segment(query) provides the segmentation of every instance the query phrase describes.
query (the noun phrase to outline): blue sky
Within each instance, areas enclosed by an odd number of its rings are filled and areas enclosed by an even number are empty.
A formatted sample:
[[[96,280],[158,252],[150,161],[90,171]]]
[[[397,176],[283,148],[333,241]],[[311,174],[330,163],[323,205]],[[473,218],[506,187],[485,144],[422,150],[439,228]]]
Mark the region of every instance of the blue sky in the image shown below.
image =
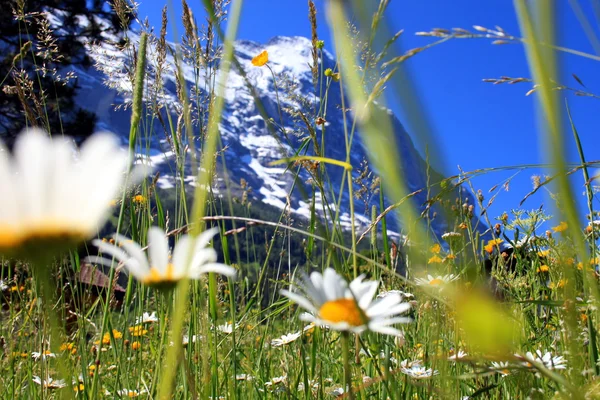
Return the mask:
[[[542,163],[546,160],[536,114],[535,96],[524,96],[531,87],[529,83],[494,85],[482,82],[483,78],[495,78],[504,75],[514,77],[530,77],[523,46],[515,44],[496,46],[483,39],[451,40],[422,53],[406,62],[434,135],[436,144],[443,154],[443,159],[434,161],[448,176],[458,173],[457,164],[465,171],[485,168]],[[475,1],[471,0],[424,0],[420,1],[391,1],[385,20],[393,32],[404,28],[400,47],[405,50],[431,43],[433,38],[415,36],[415,32],[441,28],[459,27],[469,29],[475,24],[492,28],[497,24],[513,35],[521,36],[512,1],[506,0]],[[293,35],[310,36],[307,2],[299,0],[245,0],[238,38],[264,42],[277,35]],[[561,92],[561,103],[567,99],[582,141],[588,161],[600,159],[600,149],[597,129],[600,116],[600,100]],[[558,24],[557,28],[559,45],[592,54],[596,54],[568,0],[558,0],[557,5]],[[580,87],[571,74],[579,76],[591,93],[600,93],[600,79],[597,61],[571,55],[560,54],[561,83],[573,87]],[[509,191],[500,193],[490,211],[492,218],[519,205],[519,201],[531,188],[531,175],[545,173],[535,168],[521,172],[512,180]],[[490,173],[472,181],[476,189],[481,189],[489,199],[487,191],[515,173],[510,171]],[[148,17],[152,26],[160,27],[160,10],[163,4],[160,0],[141,0],[139,12],[141,18]],[[316,0],[320,36],[332,52],[329,28],[325,19],[325,1]],[[551,207],[553,202],[544,191],[528,199],[522,208],[533,209],[543,205]],[[581,0],[581,7],[597,35],[600,31],[591,1]],[[568,161],[579,162],[570,130],[566,130]],[[579,173],[573,180],[576,195],[583,201],[583,179]],[[201,0],[192,0],[189,5],[200,20],[202,13]],[[402,121],[408,120],[397,102],[390,104]],[[171,15],[181,15],[180,3],[173,1]],[[171,25],[169,32],[171,41],[176,39]],[[407,126],[416,143],[421,142]]]

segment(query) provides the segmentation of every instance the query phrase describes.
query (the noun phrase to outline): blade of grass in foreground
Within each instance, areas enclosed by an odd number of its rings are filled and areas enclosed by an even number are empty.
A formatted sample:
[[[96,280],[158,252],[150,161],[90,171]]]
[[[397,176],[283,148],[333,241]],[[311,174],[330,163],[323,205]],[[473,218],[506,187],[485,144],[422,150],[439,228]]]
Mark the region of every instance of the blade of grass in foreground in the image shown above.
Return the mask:
[[[208,131],[203,148],[203,156],[201,166],[198,172],[198,177],[191,220],[192,224],[190,232],[192,236],[197,236],[204,226],[202,218],[204,217],[209,185],[211,181],[215,153],[218,140],[218,128],[224,105],[228,74],[230,69],[233,52],[234,41],[237,34],[243,0],[233,0],[231,7],[231,18],[228,24],[219,80],[217,96],[210,113]],[[168,399],[172,397],[182,348],[182,331],[185,318],[189,291],[189,279],[184,279],[177,285],[172,328],[171,333],[171,340],[174,344],[170,347],[165,359],[159,395],[159,399]],[[207,374],[204,382],[210,382],[210,371],[206,367],[203,372]],[[215,12],[211,13],[212,8],[208,9],[213,18]],[[189,254],[187,260],[192,260]]]
[[[559,106],[556,92],[552,90],[552,82],[556,81],[557,67],[555,52],[551,48],[541,46],[539,42],[548,43],[553,43],[555,22],[554,3],[540,2],[532,3],[536,13],[536,20],[539,24],[537,32],[533,24],[533,19],[527,3],[523,0],[514,0],[514,4],[522,31],[525,38],[525,48],[530,69],[535,82],[540,85],[537,92],[541,108],[541,121],[543,125],[542,136],[557,176],[556,182],[560,196],[561,206],[557,210],[560,220],[566,221],[571,228],[570,234],[578,254],[587,265],[585,244],[580,230],[576,228],[579,224],[579,219],[573,194],[566,173],[566,165],[564,151],[564,139],[562,135],[562,110]],[[567,323],[569,339],[568,344],[571,355],[572,368],[571,379],[574,387],[581,387],[583,378],[580,372],[584,369],[584,361],[577,342],[577,314],[573,306],[567,306],[563,315]],[[563,274],[567,277],[566,294],[568,299],[574,300],[576,296],[576,278],[574,269],[563,263]],[[577,392],[570,392],[574,398],[581,398],[581,394]],[[584,281],[588,280],[588,274],[583,271]]]
[[[342,82],[347,90],[355,117],[358,121],[363,141],[373,163],[387,189],[387,194],[393,202],[397,203],[408,194],[399,164],[401,159],[393,132],[389,117],[386,112],[367,100],[361,80],[359,76],[353,49],[347,24],[346,12],[342,1],[337,0],[329,2],[328,11],[328,16],[337,51],[340,55],[341,59]],[[418,217],[411,202],[405,202],[399,208],[399,213],[404,225],[410,233],[411,240],[418,243],[428,243],[427,234],[419,222]],[[414,249],[409,248],[412,258],[418,260],[419,255]]]

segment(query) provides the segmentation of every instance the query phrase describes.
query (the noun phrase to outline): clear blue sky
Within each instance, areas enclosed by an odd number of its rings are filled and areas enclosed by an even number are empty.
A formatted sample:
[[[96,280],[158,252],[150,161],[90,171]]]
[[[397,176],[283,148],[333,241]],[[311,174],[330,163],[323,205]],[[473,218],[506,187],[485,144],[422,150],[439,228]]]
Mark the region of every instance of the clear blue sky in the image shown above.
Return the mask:
[[[519,45],[494,46],[484,39],[452,40],[413,57],[406,64],[411,72],[439,147],[444,153],[443,168],[446,175],[456,175],[458,164],[466,171],[484,168],[541,163],[546,160],[540,140],[534,96],[524,96],[531,84],[499,85],[483,83],[482,79],[503,76],[530,77],[523,47]],[[470,29],[474,24],[492,28],[497,24],[510,34],[521,36],[511,0],[476,1],[472,0],[423,0],[419,1],[391,1],[386,20],[393,32],[404,28],[401,45],[404,50],[432,43],[433,38],[414,36],[415,32],[441,28],[460,27]],[[238,38],[264,42],[277,35],[293,35],[310,36],[307,2],[302,0],[245,0]],[[597,130],[600,119],[600,100],[561,93],[561,101],[567,98],[584,147],[588,161],[600,159],[600,141]],[[559,45],[593,54],[594,50],[567,0],[557,0],[559,20],[557,28]],[[571,73],[580,76],[590,92],[600,93],[599,61],[563,54],[560,58],[561,82],[572,87],[579,87]],[[490,213],[491,218],[518,206],[519,201],[531,188],[531,175],[540,174],[540,170],[528,170],[520,173],[511,183],[510,191],[500,193]],[[140,0],[139,14],[159,30],[162,0]],[[488,174],[473,181],[475,189],[482,189],[488,199],[487,191],[515,172],[498,172]],[[329,29],[325,20],[324,0],[316,0],[320,36],[332,51]],[[589,0],[579,1],[595,33],[600,33],[600,26]],[[529,209],[552,203],[545,193],[530,198],[523,207]],[[570,130],[566,130],[569,161],[577,162],[578,158]],[[583,201],[583,179],[579,173],[573,181],[576,195]],[[190,5],[200,21],[202,14],[201,0],[191,0]],[[172,1],[172,15],[181,16],[180,2]],[[392,105],[402,121],[402,110]],[[169,39],[174,41],[172,24],[169,30]]]

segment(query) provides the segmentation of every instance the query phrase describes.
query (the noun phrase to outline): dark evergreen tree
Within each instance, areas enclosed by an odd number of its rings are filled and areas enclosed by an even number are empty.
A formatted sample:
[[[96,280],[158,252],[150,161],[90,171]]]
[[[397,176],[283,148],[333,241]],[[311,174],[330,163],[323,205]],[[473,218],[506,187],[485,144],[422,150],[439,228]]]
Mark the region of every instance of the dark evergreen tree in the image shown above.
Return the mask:
[[[125,0],[106,1],[101,0],[9,0],[0,13],[0,138],[10,145],[18,133],[26,126],[38,126],[56,134],[69,135],[80,139],[92,133],[96,119],[95,115],[79,107],[74,100],[78,89],[77,78],[69,75],[69,66],[91,67],[91,61],[86,53],[85,43],[102,41],[109,35],[117,35],[128,28],[131,12]]]

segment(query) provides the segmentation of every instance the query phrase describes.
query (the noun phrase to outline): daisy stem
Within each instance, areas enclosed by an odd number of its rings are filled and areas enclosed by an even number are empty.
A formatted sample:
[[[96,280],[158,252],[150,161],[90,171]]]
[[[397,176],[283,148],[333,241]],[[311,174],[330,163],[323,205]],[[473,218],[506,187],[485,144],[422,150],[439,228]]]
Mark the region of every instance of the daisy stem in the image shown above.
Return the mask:
[[[43,318],[46,318],[50,325],[49,345],[51,353],[55,353],[58,363],[58,369],[61,376],[64,380],[68,390],[61,391],[61,398],[67,399],[74,398],[74,392],[72,389],[72,375],[65,361],[67,352],[60,352],[60,343],[65,335],[63,328],[59,322],[64,319],[53,309],[52,305],[57,303],[55,297],[56,293],[52,289],[54,286],[53,278],[50,273],[50,269],[47,262],[39,261],[33,261],[32,266],[36,276],[35,283],[36,287],[36,291],[41,298],[41,302],[43,314]],[[43,360],[45,350],[42,341],[42,347],[41,351]]]
[[[349,332],[342,332],[342,348],[344,369],[345,385],[347,387],[343,388],[348,391],[348,397],[350,400],[354,400],[354,394],[352,388],[352,374],[350,362],[349,337]]]

